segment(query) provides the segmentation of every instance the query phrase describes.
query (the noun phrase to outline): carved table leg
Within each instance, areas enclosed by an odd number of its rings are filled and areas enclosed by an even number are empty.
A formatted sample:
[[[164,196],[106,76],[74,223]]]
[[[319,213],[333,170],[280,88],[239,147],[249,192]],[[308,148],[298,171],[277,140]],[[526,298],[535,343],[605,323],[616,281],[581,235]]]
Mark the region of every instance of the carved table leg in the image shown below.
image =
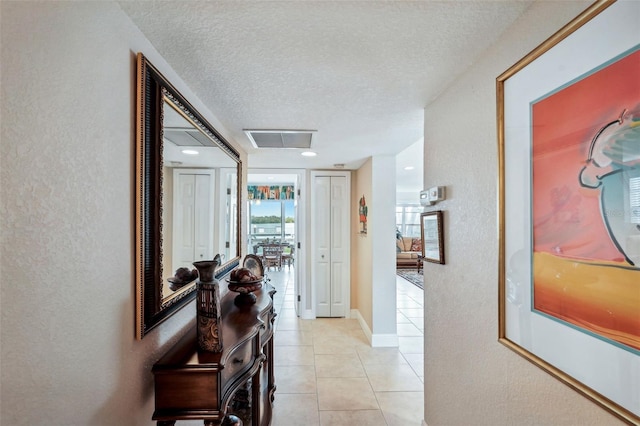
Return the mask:
[[[252,424],[252,385],[251,380],[248,380],[235,394],[232,399],[231,406],[235,418],[236,416],[242,423],[240,425],[244,423],[248,425]]]

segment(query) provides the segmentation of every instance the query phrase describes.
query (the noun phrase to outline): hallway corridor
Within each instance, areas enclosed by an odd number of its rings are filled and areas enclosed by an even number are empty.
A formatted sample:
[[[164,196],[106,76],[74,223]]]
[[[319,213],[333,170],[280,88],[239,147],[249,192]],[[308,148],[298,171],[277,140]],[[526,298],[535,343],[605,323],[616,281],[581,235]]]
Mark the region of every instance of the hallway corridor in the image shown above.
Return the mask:
[[[399,348],[371,348],[357,320],[340,318],[321,318],[314,320],[303,320],[296,317],[294,306],[293,271],[268,271],[268,276],[278,292],[274,297],[277,315],[275,326],[275,371],[277,388],[274,404],[273,426],[348,426],[358,425],[375,426],[420,426],[423,416],[423,291],[405,280],[397,277],[397,295]]]

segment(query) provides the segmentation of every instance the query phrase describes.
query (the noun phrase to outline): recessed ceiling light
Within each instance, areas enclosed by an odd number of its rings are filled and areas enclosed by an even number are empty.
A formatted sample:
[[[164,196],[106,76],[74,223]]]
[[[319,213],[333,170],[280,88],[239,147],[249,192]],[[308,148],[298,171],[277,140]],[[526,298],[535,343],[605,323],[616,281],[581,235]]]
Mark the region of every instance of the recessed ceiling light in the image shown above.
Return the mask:
[[[404,170],[413,170],[414,168],[414,166],[408,166],[404,167]]]
[[[192,155],[198,155],[199,153],[199,152],[195,150],[186,149],[181,151],[183,154]]]
[[[317,155],[317,153],[310,151],[305,151],[301,153],[302,156],[313,157]]]

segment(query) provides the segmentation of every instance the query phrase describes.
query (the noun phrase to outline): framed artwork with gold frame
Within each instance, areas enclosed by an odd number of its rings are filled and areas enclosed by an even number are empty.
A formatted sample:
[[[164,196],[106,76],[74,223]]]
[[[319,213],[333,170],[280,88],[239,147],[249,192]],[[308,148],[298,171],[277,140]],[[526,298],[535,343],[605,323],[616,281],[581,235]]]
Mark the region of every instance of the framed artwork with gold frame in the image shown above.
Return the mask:
[[[533,51],[497,78],[499,168],[499,341],[522,356],[630,424],[640,424],[640,77],[640,35],[637,18],[640,14],[640,1],[598,1]]]

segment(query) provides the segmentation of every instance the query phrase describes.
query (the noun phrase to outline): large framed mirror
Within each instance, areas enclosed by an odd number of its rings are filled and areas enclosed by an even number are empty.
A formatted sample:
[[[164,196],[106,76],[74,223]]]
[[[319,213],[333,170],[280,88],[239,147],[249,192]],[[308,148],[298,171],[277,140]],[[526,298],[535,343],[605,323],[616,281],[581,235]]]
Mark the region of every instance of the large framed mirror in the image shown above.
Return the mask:
[[[192,263],[197,260],[209,260],[219,253],[223,262],[217,269],[218,276],[222,276],[240,263],[239,231],[241,209],[240,198],[242,165],[239,154],[195,109],[140,52],[137,57],[136,176],[136,338],[141,339],[151,330],[195,298],[195,280],[175,280],[176,271],[181,268],[193,269]]]

